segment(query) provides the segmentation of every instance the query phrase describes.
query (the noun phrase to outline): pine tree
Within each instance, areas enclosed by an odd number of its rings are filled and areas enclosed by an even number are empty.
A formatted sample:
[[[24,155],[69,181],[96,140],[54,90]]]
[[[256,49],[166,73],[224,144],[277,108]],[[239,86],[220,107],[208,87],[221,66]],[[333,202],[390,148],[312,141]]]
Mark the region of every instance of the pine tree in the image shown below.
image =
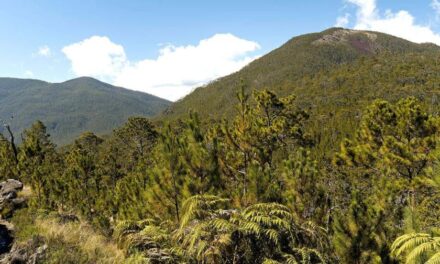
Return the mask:
[[[316,161],[311,158],[310,152],[303,148],[301,148],[295,153],[289,159],[285,160],[282,169],[282,196],[284,201],[300,216],[306,220],[313,220],[317,223],[324,224],[329,209],[324,187],[321,181],[322,175],[319,169]]]
[[[403,180],[408,183],[417,177],[424,174],[426,168],[431,165],[434,159],[432,152],[437,146],[436,136],[438,135],[440,126],[440,118],[434,117],[424,112],[421,106],[414,97],[401,100],[394,105],[382,100],[377,100],[366,110],[354,140],[346,140],[342,143],[340,152],[336,155],[335,162],[338,166],[358,167],[363,169],[362,174],[367,177],[386,175],[396,180]]]
[[[32,127],[24,132],[24,136],[22,144],[19,154],[19,166],[20,176],[24,182],[30,184],[36,195],[37,203],[39,207],[45,206],[49,204],[50,186],[51,179],[54,175],[59,163],[54,144],[50,141],[49,134],[47,134],[45,125],[41,121],[37,121]]]
[[[279,98],[272,92],[265,90],[254,93],[253,98],[256,104],[254,108],[248,101],[249,97],[245,92],[245,86],[242,86],[237,96],[239,103],[237,107],[238,115],[231,124],[225,121],[220,135],[226,142],[221,147],[223,155],[221,159],[223,172],[230,178],[233,185],[237,186],[239,204],[246,205],[258,201],[281,201],[279,179],[274,173],[280,157],[286,158],[285,153],[297,146],[309,146],[311,143],[304,129],[304,123],[309,118],[306,112],[295,105],[295,96]]]
[[[347,182],[345,186],[341,184],[340,193],[347,193],[354,190],[361,192],[364,201],[378,208],[387,214],[380,225],[392,238],[399,230],[395,223],[399,223],[400,230],[404,228],[405,215],[409,212],[414,212],[421,199],[416,187],[416,182],[425,177],[435,160],[435,150],[438,146],[437,136],[439,132],[440,118],[432,116],[426,113],[416,99],[411,98],[401,100],[394,104],[381,100],[377,100],[366,110],[353,140],[343,140],[340,152],[336,154],[334,162],[343,181]],[[343,205],[342,211],[346,210]]]
[[[14,155],[13,150],[9,141],[1,134],[0,135],[0,177],[2,180],[9,179],[17,179],[18,177],[17,164]]]
[[[218,154],[218,141],[216,137],[210,137],[208,132],[203,130],[197,113],[191,112],[189,119],[185,122],[181,137],[181,151],[182,163],[188,174],[190,184],[188,187],[192,194],[197,194],[202,195],[209,192],[220,193],[223,189],[223,183],[220,177],[220,172]]]
[[[147,162],[147,161],[157,140],[158,134],[154,126],[147,118],[141,117],[130,117],[126,123],[121,127],[115,130],[113,135],[111,144],[118,152],[118,156],[114,157],[121,167],[122,173],[126,174],[131,171],[141,162]],[[114,154],[114,151],[110,152]]]
[[[146,172],[149,176],[149,198],[148,200],[152,206],[158,208],[155,211],[173,216],[177,222],[180,220],[181,212],[181,203],[187,198],[191,196],[191,192],[188,188],[190,178],[186,176],[188,175],[183,163],[181,154],[182,142],[178,131],[173,129],[168,123],[163,129],[159,137],[159,145],[154,154],[156,166]]]
[[[337,254],[342,263],[364,264],[371,263],[393,263],[390,257],[389,250],[387,246],[387,236],[386,232],[383,228],[382,222],[384,221],[384,212],[365,203],[359,192],[353,192],[352,199],[349,209],[346,213],[341,213],[336,219],[334,226],[333,244]]]
[[[97,168],[97,163],[99,147],[103,140],[90,132],[85,132],[75,141],[66,157],[66,164],[67,166],[63,177],[65,180],[67,185],[69,206],[78,210],[90,220],[91,220],[96,210],[96,201],[104,188],[101,184],[101,176]]]

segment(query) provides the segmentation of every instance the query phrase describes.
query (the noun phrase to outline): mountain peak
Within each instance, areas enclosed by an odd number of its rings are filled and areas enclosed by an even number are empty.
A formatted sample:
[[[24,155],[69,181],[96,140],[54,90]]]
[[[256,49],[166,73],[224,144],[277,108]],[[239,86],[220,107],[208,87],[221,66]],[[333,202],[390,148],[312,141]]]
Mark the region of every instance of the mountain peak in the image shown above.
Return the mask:
[[[334,70],[345,65],[354,65],[362,58],[380,57],[390,56],[399,57],[411,54],[428,55],[427,57],[440,54],[440,46],[414,43],[394,36],[378,32],[340,28],[330,28],[325,31],[298,36],[293,38],[280,47],[254,61],[239,71],[216,81],[204,87],[199,88],[181,100],[172,105],[164,115],[170,119],[178,118],[190,109],[204,113],[209,113],[211,117],[218,117],[222,115],[228,115],[234,111],[233,102],[229,99],[234,97],[241,81],[245,81],[251,89],[260,89],[269,88],[280,94],[298,93],[298,87],[286,87],[308,76],[313,80],[317,74]],[[302,91],[303,95],[308,94]]]
[[[351,36],[356,35],[364,35],[367,39],[371,41],[375,41],[377,38],[377,34],[370,32],[366,31],[362,31],[350,29],[340,28],[333,28],[330,30],[324,31],[323,33],[322,37],[318,39],[313,42],[315,44],[324,44],[340,42],[345,42],[349,41]],[[331,31],[327,34],[324,33],[324,32],[328,32],[326,31]]]
[[[62,83],[77,82],[88,82],[105,83],[101,81],[92,77],[86,76],[82,76],[80,77],[79,77],[65,81]]]
[[[379,52],[383,47],[377,41],[378,35],[372,32],[341,28],[333,28],[330,30],[324,31],[321,37],[311,43],[314,45],[321,45],[326,44],[335,45],[340,44],[344,45],[348,45],[354,48],[360,52],[369,53],[375,53]]]

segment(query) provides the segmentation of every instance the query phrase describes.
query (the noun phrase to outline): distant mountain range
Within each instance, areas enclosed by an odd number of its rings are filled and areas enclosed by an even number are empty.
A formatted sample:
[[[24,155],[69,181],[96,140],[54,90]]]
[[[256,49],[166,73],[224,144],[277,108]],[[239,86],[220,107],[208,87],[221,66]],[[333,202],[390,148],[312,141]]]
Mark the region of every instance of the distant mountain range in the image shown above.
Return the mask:
[[[141,116],[152,117],[165,109],[170,105],[169,101],[147,94],[118,87],[87,77],[83,77],[60,83],[50,83],[38,80],[5,78],[0,78],[0,119],[10,123],[18,139],[21,132],[26,128],[30,127],[35,120],[40,120],[44,122],[54,141],[59,144],[69,143],[84,131],[92,131],[98,134],[105,134],[111,132],[115,128],[121,125],[131,116]]]

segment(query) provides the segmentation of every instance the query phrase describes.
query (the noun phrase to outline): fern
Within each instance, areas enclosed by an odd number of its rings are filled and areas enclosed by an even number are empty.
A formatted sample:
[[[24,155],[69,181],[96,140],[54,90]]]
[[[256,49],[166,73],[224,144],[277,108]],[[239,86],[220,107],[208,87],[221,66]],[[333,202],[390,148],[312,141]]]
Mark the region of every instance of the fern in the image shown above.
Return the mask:
[[[423,263],[427,264],[440,263],[440,238],[429,234],[423,233],[411,233],[413,234],[408,234],[398,237],[394,242],[392,246],[392,251],[395,256],[405,259],[406,263],[417,263],[424,259],[428,260]]]

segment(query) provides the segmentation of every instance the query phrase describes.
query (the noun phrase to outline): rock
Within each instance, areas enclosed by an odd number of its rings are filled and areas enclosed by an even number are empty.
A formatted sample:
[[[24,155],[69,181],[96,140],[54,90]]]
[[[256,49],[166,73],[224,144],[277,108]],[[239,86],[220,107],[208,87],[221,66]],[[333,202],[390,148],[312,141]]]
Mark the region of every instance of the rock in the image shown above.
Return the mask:
[[[5,180],[7,181],[0,182],[0,217],[3,219],[8,218],[12,216],[14,211],[23,207],[24,207],[26,200],[23,198],[18,198],[18,192],[23,189],[23,185],[20,181],[12,179]]]
[[[16,189],[14,190],[19,191],[23,189],[23,183],[17,180],[13,179],[8,179],[8,180],[1,182],[0,183],[0,188],[1,190],[8,189]]]
[[[21,248],[14,243],[13,231],[14,227],[12,224],[4,220],[0,220],[0,264],[5,263],[36,263],[37,256],[32,257],[32,254],[36,255],[40,251],[30,251],[25,248]],[[25,206],[27,201],[24,198],[18,197],[18,192],[23,189],[23,184],[19,181],[13,179],[9,179],[0,183],[0,218],[5,219],[13,216],[14,211]],[[30,255],[26,252],[34,252]],[[42,249],[43,252],[46,249]]]
[[[9,200],[11,200],[17,197],[17,194],[15,190],[9,190],[5,193],[4,198],[4,199]]]
[[[16,199],[12,199],[11,201],[15,206],[16,209],[22,208],[25,204],[26,203],[26,199],[24,198],[14,198]]]
[[[72,214],[58,214],[58,216],[59,222],[63,224],[71,222],[79,222],[79,218],[76,215]]]
[[[8,252],[11,250],[13,241],[12,230],[11,230],[6,226],[8,225],[0,224],[0,254],[3,254]]]
[[[31,239],[24,243],[18,244],[14,244],[14,245],[9,253],[3,255],[3,258],[0,259],[0,264],[12,263],[19,264],[32,264],[41,263],[42,260],[47,250],[48,246],[43,241],[42,237],[36,237]]]
[[[9,179],[0,183],[0,195],[5,198],[8,199],[12,199],[17,197],[17,192],[23,189],[23,185],[20,181],[12,179]]]

